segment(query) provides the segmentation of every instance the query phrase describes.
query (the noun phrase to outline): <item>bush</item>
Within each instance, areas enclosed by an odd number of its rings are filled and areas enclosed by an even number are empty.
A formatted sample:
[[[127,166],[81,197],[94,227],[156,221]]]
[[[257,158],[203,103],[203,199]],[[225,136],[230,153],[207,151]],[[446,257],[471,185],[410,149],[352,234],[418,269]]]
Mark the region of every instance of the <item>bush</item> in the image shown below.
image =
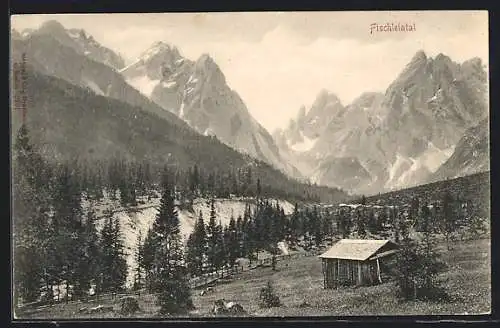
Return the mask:
[[[126,297],[122,298],[121,303],[121,308],[120,310],[121,314],[126,315],[131,315],[135,313],[140,310],[139,305],[139,304],[136,298],[132,297],[128,296],[130,297]]]
[[[259,306],[262,308],[266,308],[277,307],[281,306],[281,303],[279,297],[275,292],[273,287],[270,281],[268,281],[266,286],[264,287],[260,290],[259,299]]]
[[[397,288],[397,296],[405,300],[447,301],[448,297],[438,278],[439,273],[443,271],[446,267],[444,263],[440,261],[439,257],[432,242],[428,239],[419,244],[409,238],[405,238],[401,243],[401,248],[397,255],[397,261],[394,268]]]
[[[192,301],[190,289],[185,278],[186,272],[176,272],[173,279],[164,278],[160,280],[159,288],[161,291],[157,298],[157,302],[160,307],[160,314],[166,315],[183,314],[187,313],[189,311],[194,309],[194,305]]]

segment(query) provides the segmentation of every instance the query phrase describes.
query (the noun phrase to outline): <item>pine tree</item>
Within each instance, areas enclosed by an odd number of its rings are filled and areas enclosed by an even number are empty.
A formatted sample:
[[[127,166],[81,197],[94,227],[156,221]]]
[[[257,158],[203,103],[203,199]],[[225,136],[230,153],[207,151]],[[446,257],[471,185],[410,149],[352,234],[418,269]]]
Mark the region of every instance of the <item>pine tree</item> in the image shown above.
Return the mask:
[[[364,215],[364,206],[362,211],[361,212],[358,208],[356,211],[357,227],[357,231],[358,237],[363,239],[364,238],[366,237],[365,218]]]
[[[452,248],[450,243],[452,235],[458,228],[457,221],[456,211],[454,209],[454,201],[452,196],[450,192],[446,191],[443,195],[441,203],[441,213],[440,217],[441,225],[441,231],[445,237],[447,248],[449,250]]]
[[[318,248],[323,241],[323,239],[324,235],[322,229],[322,220],[316,206],[313,207],[312,217],[313,219],[311,227],[313,231],[315,242]]]
[[[297,203],[295,203],[294,210],[292,214],[290,219],[289,228],[287,232],[288,233],[288,237],[287,241],[294,246],[297,242],[300,235],[301,227],[300,216]]]
[[[244,249],[244,255],[249,259],[251,264],[257,257],[256,254],[258,247],[257,245],[258,241],[258,231],[256,226],[255,219],[249,211],[247,212],[244,218],[244,234],[245,238]]]
[[[216,221],[215,202],[212,197],[210,205],[210,213],[209,222],[207,228],[207,261],[212,271],[218,270],[218,265],[219,261],[218,256],[220,256],[221,251],[220,250],[221,245],[220,244],[220,239],[218,227]]]
[[[223,269],[224,267],[227,263],[227,246],[225,245],[224,234],[224,230],[222,225],[220,221],[219,222],[216,227],[216,246],[215,267],[217,271]]]
[[[92,282],[96,282],[100,270],[101,262],[101,250],[99,246],[99,238],[97,230],[95,226],[95,213],[92,208],[88,211],[79,241],[79,260],[77,264],[76,273],[75,290],[74,292],[76,296],[84,296],[90,288]]]
[[[370,233],[375,234],[379,233],[381,229],[380,223],[377,219],[376,217],[373,209],[370,209],[368,212],[367,227]]]
[[[156,288],[156,278],[157,278],[155,265],[155,254],[158,249],[158,240],[154,237],[154,233],[152,229],[149,229],[144,241],[142,248],[142,259],[141,266],[144,270],[145,274],[145,286],[149,292],[155,292]]]
[[[123,252],[124,246],[119,233],[120,229],[118,219],[114,219],[111,213],[108,213],[103,227],[101,231],[102,269],[102,281],[100,281],[100,290],[107,292],[116,292],[122,289],[126,280],[127,271],[127,267]]]
[[[262,191],[260,178],[257,179],[256,194],[256,198],[259,199],[260,199],[261,195],[262,195]]]
[[[431,213],[426,203],[424,203],[420,212],[424,222],[428,222],[429,223],[424,225],[422,242],[419,246],[419,252],[421,259],[418,279],[419,291],[419,297],[426,299],[437,299],[445,297],[447,296],[437,279],[440,272],[444,270],[445,265],[441,260],[436,248],[436,243],[431,223]]]
[[[55,247],[52,260],[51,266],[58,277],[58,282],[66,284],[65,285],[67,291],[70,285],[74,285],[79,278],[80,274],[79,270],[82,255],[81,251],[83,242],[82,236],[83,232],[83,214],[81,206],[81,194],[76,180],[75,167],[77,165],[73,164],[65,164],[61,166],[57,178],[54,199],[54,216],[52,222],[52,230],[54,239],[53,246]]]
[[[437,279],[439,273],[444,269],[444,265],[440,260],[438,255],[435,249],[435,245],[431,230],[426,230],[422,241],[419,245],[415,240],[411,239],[408,233],[403,233],[400,242],[400,251],[397,253],[396,260],[395,272],[397,291],[398,296],[405,300],[441,300],[446,299],[447,295]]]
[[[487,221],[487,216],[482,217],[476,210],[475,206],[473,204],[471,200],[466,203],[466,209],[465,211],[467,231],[467,238],[473,240],[478,239],[488,234],[489,230],[488,219]]]
[[[133,289],[138,290],[142,288],[143,286],[143,276],[144,250],[144,246],[142,238],[142,234],[139,232],[136,245],[136,250],[134,256],[136,264],[134,279]]]
[[[23,124],[19,130],[14,142],[12,187],[13,197],[12,202],[13,210],[12,214],[13,224],[13,229],[12,233],[14,246],[14,293],[13,298],[16,305],[19,298],[26,302],[34,301],[39,297],[42,280],[48,278],[45,272],[46,261],[45,246],[49,239],[47,226],[49,219],[49,203],[47,185],[48,187],[48,177],[47,165],[31,144],[27,127]]]
[[[160,256],[155,259],[158,275],[157,286],[159,294],[157,299],[160,309],[160,314],[175,314],[185,312],[193,308],[187,277],[187,270],[184,264],[184,258],[180,235],[179,219],[175,206],[172,188],[169,182],[168,171],[163,176],[163,190],[160,208],[155,220],[153,228],[156,237],[159,241],[159,248],[157,252]]]
[[[394,269],[396,278],[397,296],[405,300],[416,300],[418,295],[417,292],[417,272],[419,264],[419,259],[416,242],[409,238],[404,238],[399,242],[400,249],[396,256],[396,265]]]
[[[337,223],[339,232],[340,232],[342,238],[348,238],[350,234],[352,225],[351,214],[346,212],[344,208],[341,208],[338,213]]]
[[[237,226],[236,222],[232,216],[231,218],[228,227],[226,231],[225,243],[227,252],[228,263],[230,267],[233,267],[235,264],[240,252],[239,245]]]
[[[205,260],[207,251],[207,238],[205,230],[205,226],[202,215],[202,212],[200,211],[199,217],[196,223],[192,234],[188,237],[186,259],[188,271],[194,276],[198,276],[203,273],[204,265]]]

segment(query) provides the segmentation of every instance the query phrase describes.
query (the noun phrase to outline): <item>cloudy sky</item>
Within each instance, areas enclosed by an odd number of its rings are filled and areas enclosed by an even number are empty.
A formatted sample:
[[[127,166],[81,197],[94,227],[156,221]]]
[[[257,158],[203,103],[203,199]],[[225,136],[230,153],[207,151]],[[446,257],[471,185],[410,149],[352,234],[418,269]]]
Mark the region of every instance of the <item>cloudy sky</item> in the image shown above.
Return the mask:
[[[488,29],[487,12],[458,11],[422,12],[371,12],[227,13],[109,14],[75,15],[25,15],[12,17],[12,26],[19,30],[38,27],[45,20],[56,19],[68,28],[83,28],[99,42],[121,54],[127,61],[131,61],[156,41],[165,41],[178,47],[183,55],[193,60],[205,53],[209,53],[219,65],[225,74],[229,85],[241,95],[253,116],[272,132],[276,127],[285,127],[291,117],[295,117],[301,105],[310,106],[321,89],[326,89],[337,94],[345,105],[365,91],[384,91],[418,50],[424,50],[429,57],[442,52],[458,62],[477,56],[488,64]],[[370,32],[371,23],[415,24],[416,32]]]

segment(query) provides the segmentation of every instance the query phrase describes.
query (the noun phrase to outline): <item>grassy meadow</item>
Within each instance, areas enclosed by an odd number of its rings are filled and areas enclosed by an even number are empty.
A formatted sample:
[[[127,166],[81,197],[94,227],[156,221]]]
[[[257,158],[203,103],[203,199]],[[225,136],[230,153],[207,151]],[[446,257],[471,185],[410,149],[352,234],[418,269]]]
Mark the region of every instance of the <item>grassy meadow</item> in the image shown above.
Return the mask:
[[[278,262],[277,272],[268,267],[263,267],[241,273],[216,285],[213,292],[203,296],[199,295],[201,290],[192,290],[193,301],[196,309],[189,314],[190,318],[213,316],[210,312],[216,299],[223,299],[241,304],[250,316],[292,317],[307,316],[409,315],[485,314],[490,312],[491,293],[490,252],[490,239],[454,242],[449,253],[443,243],[439,247],[442,259],[448,266],[446,271],[441,274],[444,286],[450,296],[450,302],[401,302],[396,298],[394,284],[390,282],[375,286],[365,287],[348,287],[330,290],[323,289],[323,279],[320,260],[314,256],[297,258]],[[20,319],[79,319],[126,318],[119,314],[120,303],[118,297],[113,298],[109,295],[104,295],[98,300],[71,302],[27,310],[17,314]],[[279,307],[264,309],[259,308],[258,292],[270,280],[283,305]],[[137,296],[141,310],[133,318],[159,318],[154,295],[144,293]],[[79,314],[78,309],[85,307],[94,307],[98,305],[113,306],[114,312],[95,314]]]

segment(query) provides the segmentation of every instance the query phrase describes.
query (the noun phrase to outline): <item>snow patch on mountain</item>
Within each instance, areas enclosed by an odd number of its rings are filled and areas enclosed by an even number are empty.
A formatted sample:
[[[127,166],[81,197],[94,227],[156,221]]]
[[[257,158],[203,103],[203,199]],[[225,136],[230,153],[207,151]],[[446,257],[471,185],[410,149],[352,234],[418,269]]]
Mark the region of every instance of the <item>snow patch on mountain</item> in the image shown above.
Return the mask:
[[[122,73],[132,68],[133,67],[142,63],[142,60],[143,59],[139,58],[130,64],[119,70],[117,71],[120,73]]]
[[[150,79],[147,75],[142,75],[144,76],[140,76],[126,80],[126,82],[147,97],[150,98],[154,89],[158,84],[160,81],[159,79],[157,80]]]
[[[177,82],[175,81],[165,81],[163,82],[162,83],[162,87],[167,88],[172,88],[176,86],[177,84]]]
[[[420,159],[430,172],[434,172],[451,156],[453,152],[455,147],[452,146],[444,150],[437,148],[433,143],[429,141],[427,150],[420,156]]]
[[[318,138],[311,139],[304,135],[302,131],[299,131],[300,135],[302,141],[297,143],[292,144],[287,140],[289,148],[297,152],[305,152],[311,150],[314,146],[315,145]]]
[[[396,153],[396,159],[392,165],[388,168],[389,178],[384,186],[388,188],[393,188],[399,184],[399,179],[398,179],[402,172],[403,172],[413,165],[413,162],[411,161],[407,158],[398,153]]]
[[[181,104],[179,111],[179,116],[182,120],[184,117],[184,111],[185,105],[184,100]]]
[[[90,89],[97,94],[100,95],[104,96],[105,94],[104,92],[94,81],[86,79],[83,79],[84,84]]]

